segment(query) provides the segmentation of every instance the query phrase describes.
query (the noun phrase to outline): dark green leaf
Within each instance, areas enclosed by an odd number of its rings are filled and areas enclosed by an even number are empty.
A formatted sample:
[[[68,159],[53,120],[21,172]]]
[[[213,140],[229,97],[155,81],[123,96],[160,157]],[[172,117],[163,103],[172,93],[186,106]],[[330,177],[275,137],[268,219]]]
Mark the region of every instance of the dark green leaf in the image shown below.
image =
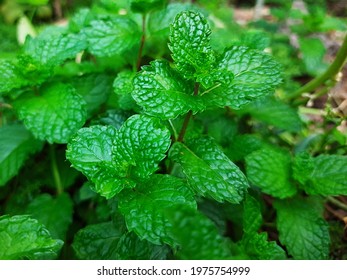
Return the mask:
[[[139,13],[146,14],[151,11],[154,10],[163,8],[165,3],[168,2],[165,0],[131,0],[131,10],[136,13]]]
[[[5,215],[0,217],[0,259],[52,259],[56,258],[63,244],[62,240],[52,239],[48,230],[36,220],[25,215],[9,216]]]
[[[245,198],[243,208],[244,206],[243,217],[243,230],[246,234],[250,234],[255,233],[259,230],[261,226],[263,221],[260,209],[260,205],[258,201],[255,198],[248,194]]]
[[[220,202],[224,201],[228,201],[232,203],[239,203],[243,198],[247,188],[248,188],[248,183],[246,177],[234,163],[230,161],[220,148],[217,146],[211,138],[203,138],[189,142],[188,146],[178,142],[173,145],[170,151],[170,158],[181,165],[184,173],[187,177],[189,185],[200,195],[212,198]]]

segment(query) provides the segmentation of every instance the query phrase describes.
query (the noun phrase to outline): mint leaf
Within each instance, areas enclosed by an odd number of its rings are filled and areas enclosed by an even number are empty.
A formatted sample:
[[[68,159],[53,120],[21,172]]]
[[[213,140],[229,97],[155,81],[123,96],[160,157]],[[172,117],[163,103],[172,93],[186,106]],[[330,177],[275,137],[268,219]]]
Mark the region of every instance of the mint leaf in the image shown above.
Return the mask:
[[[35,219],[36,219],[41,223],[48,229],[51,234],[52,238],[58,238],[62,240],[65,240],[66,233],[70,224],[72,223],[73,203],[71,199],[67,194],[64,193],[55,198],[48,194],[43,194],[35,198],[28,206],[26,213],[31,215]]]
[[[163,119],[171,119],[186,113],[191,110],[195,113],[205,108],[199,96],[193,96],[194,90],[193,84],[185,80],[173,69],[172,69],[167,61],[161,61],[157,60],[152,62],[150,66],[145,66],[141,72],[134,78],[134,89],[132,96],[139,105],[142,106],[147,114]]]
[[[228,247],[228,243],[219,233],[212,221],[195,210],[184,207],[176,207],[167,212],[169,219],[173,226],[170,229],[172,235],[175,241],[179,246],[177,252],[174,254],[180,259],[190,260],[203,259],[207,260],[214,259],[226,259],[231,257]]]
[[[56,83],[44,87],[40,89],[40,95],[35,95],[34,93],[28,94],[15,101],[14,105],[18,113],[18,117],[22,120],[28,129],[38,138],[42,140],[46,140],[51,143],[67,143],[73,134],[84,124],[86,117],[85,103],[80,95],[77,94],[72,86],[65,84]]]
[[[233,203],[239,203],[243,198],[247,188],[248,188],[248,183],[246,177],[234,163],[230,161],[220,148],[216,145],[212,139],[207,137],[191,141],[188,146],[178,142],[175,143],[170,150],[170,158],[181,165],[184,173],[187,177],[188,182],[197,194],[215,199],[220,202],[225,201]]]
[[[28,157],[32,154],[40,150],[42,145],[40,141],[34,138],[30,132],[22,125],[18,124],[14,125],[6,125],[0,128],[0,186],[5,185],[12,177],[16,175],[23,164]]]
[[[225,83],[206,94],[206,98],[210,99],[210,102],[215,105],[220,107],[229,106],[234,109],[238,109],[247,104],[251,101],[259,97],[268,95],[274,92],[274,88],[281,83],[280,68],[278,63],[269,55],[247,47],[239,46],[234,46],[225,51],[224,53],[217,61],[216,69],[229,72],[233,74],[235,78],[229,84]]]
[[[49,66],[56,66],[60,64],[66,60],[66,59],[73,58],[80,52],[87,47],[85,40],[82,39],[81,36],[74,34],[69,34],[65,35],[61,34],[57,36],[39,36],[35,38],[27,37],[25,42],[24,49],[25,53],[30,55],[33,59],[42,64]]]
[[[324,55],[326,54],[326,50],[324,45],[320,39],[316,38],[306,38],[300,37],[299,39],[300,49],[305,67],[308,73],[313,76],[316,76],[321,74],[326,70],[327,66],[324,62]]]
[[[258,150],[250,154],[246,158],[246,167],[247,177],[253,185],[257,186],[265,193],[278,198],[284,198],[294,196],[297,191],[294,184],[290,181],[291,163],[291,158],[289,153],[283,150],[272,149],[271,147]]]
[[[244,202],[243,209],[244,207],[243,216],[243,230],[246,234],[250,234],[255,233],[259,230],[263,222],[263,221],[260,209],[260,205],[258,201],[253,197],[251,195],[247,194],[245,199]]]
[[[286,130],[292,132],[298,132],[302,127],[302,122],[296,110],[283,102],[271,96],[267,96],[264,98],[259,98],[245,106],[241,110],[242,113],[247,113],[254,117],[254,118],[274,126],[278,128]]]
[[[175,206],[184,206],[191,208],[196,208],[196,203],[191,192],[184,184],[181,180],[175,177],[167,175],[158,175],[153,176],[148,180],[138,185],[134,190],[128,191],[124,190],[120,195],[119,200],[119,210],[124,215],[128,229],[135,232],[141,239],[145,239],[155,244],[159,244],[166,243],[173,246],[175,240],[169,235],[172,225],[165,216],[165,209]]]
[[[134,46],[140,42],[140,32],[138,26],[134,21],[129,18],[120,16],[108,16],[110,17],[101,18],[90,21],[90,26],[83,29],[82,32],[86,37],[88,42],[88,50],[94,55],[102,57],[107,57],[121,54],[125,51],[130,49]]]
[[[274,205],[277,211],[277,227],[279,231],[279,238],[281,243],[286,246],[288,253],[296,259],[310,259],[315,260],[327,258],[329,253],[330,239],[327,221],[322,218],[320,211],[317,211],[316,202],[313,198],[305,198],[295,197],[297,198],[281,201],[277,201]]]
[[[56,258],[63,244],[62,240],[52,239],[48,230],[36,220],[29,217],[30,216],[23,215],[11,216],[6,215],[0,217],[0,259],[52,259]]]
[[[170,39],[169,47],[172,53],[172,57],[176,65],[177,70],[186,78],[190,79],[207,72],[211,69],[215,59],[214,53],[210,45],[210,37],[211,31],[206,19],[198,12],[188,11],[184,11],[177,15],[171,27],[169,39]]]
[[[11,62],[7,61],[0,61],[0,96],[1,96],[3,92],[7,92],[15,88],[19,88],[27,85],[31,83],[24,78],[19,70],[16,65]]]
[[[318,194],[327,196],[332,195],[347,195],[347,183],[346,179],[347,169],[347,157],[340,155],[321,155],[317,157],[303,156],[298,155],[296,158],[294,169],[294,177],[301,182],[303,189],[309,194]]]
[[[166,2],[166,0],[131,0],[131,10],[136,13],[139,13],[146,14],[153,10],[163,8],[163,7]]]
[[[131,95],[134,89],[133,82],[136,73],[126,70],[119,73],[113,83],[113,89],[118,98],[118,104],[120,109],[126,110],[130,110],[139,111],[139,108]]]

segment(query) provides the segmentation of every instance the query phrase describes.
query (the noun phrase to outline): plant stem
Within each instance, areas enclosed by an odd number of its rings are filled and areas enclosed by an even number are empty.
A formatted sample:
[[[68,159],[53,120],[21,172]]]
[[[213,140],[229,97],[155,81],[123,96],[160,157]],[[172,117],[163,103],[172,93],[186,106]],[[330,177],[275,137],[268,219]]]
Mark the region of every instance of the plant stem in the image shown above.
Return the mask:
[[[328,201],[341,209],[347,211],[347,205],[335,198],[330,196],[328,196],[327,199]]]
[[[177,139],[178,142],[183,142],[183,139],[187,129],[190,119],[192,115],[192,111],[190,110],[187,114],[184,120],[181,130]],[[194,88],[194,96],[196,96],[198,94],[199,88],[200,83],[195,83]]]
[[[309,82],[302,87],[300,88],[292,94],[288,95],[288,98],[291,99],[301,96],[302,93],[310,92],[314,90],[328,80],[334,78],[340,70],[344,63],[346,59],[347,55],[347,34],[344,39],[343,43],[338,52],[334,60],[327,70],[319,76]]]
[[[57,191],[58,196],[59,194],[63,193],[63,184],[62,186],[59,170],[57,165],[56,154],[56,153],[53,145],[50,145],[50,151],[51,167],[53,175],[55,186],[57,190]]]
[[[146,36],[146,14],[143,14],[142,17],[142,34],[141,38],[139,51],[138,54],[136,66],[137,72],[138,70],[139,72],[141,65],[142,54],[145,42]]]

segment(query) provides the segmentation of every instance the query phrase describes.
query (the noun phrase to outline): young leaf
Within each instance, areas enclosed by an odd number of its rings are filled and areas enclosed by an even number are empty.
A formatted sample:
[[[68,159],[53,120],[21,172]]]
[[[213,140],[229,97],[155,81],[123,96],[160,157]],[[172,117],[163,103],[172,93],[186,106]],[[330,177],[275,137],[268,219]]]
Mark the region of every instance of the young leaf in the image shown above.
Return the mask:
[[[346,178],[347,170],[347,157],[340,155],[321,155],[317,157],[301,156],[299,154],[296,158],[294,169],[294,177],[301,182],[302,186],[307,193],[312,195],[316,194],[328,196],[331,195],[347,195],[347,182]]]
[[[255,151],[246,157],[246,165],[247,177],[253,185],[257,186],[265,193],[278,198],[284,198],[294,196],[297,190],[294,185],[290,180],[291,157],[287,152],[270,148],[266,148]]]
[[[190,142],[188,146],[178,142],[175,143],[170,150],[170,158],[181,165],[184,173],[187,177],[188,182],[197,194],[215,199],[220,202],[225,201],[233,203],[239,203],[243,198],[247,188],[248,188],[248,183],[246,177],[236,165],[230,161],[220,148],[216,145],[212,139],[207,137],[199,139]]]
[[[54,198],[48,194],[43,194],[35,198],[28,206],[26,213],[30,215],[41,223],[48,229],[51,234],[52,238],[58,238],[62,240],[65,240],[66,233],[70,224],[72,223],[73,203],[71,199],[67,194],[64,193],[55,198]]]
[[[31,83],[27,80],[25,78],[21,73],[17,66],[11,62],[7,61],[0,61],[0,96],[1,96],[3,92],[7,92],[15,88],[19,88],[26,85],[30,84]]]
[[[175,243],[179,245],[179,248],[175,254],[178,258],[186,260],[195,260],[200,259],[204,260],[219,259],[226,259],[231,257],[231,254],[228,249],[228,243],[219,233],[212,221],[195,210],[184,207],[173,207],[166,213],[173,226],[170,229],[172,235],[175,241]]]
[[[194,90],[193,84],[185,80],[173,69],[172,69],[167,61],[161,61],[157,60],[152,62],[150,66],[145,66],[141,72],[134,78],[134,91],[132,92],[132,96],[139,105],[142,106],[147,114],[155,116],[162,119],[171,119],[186,113],[191,110],[195,113],[205,108],[199,96],[193,96]]]
[[[167,175],[158,175],[153,176],[148,180],[138,185],[134,191],[124,191],[120,194],[119,201],[119,210],[125,217],[127,227],[130,231],[134,231],[141,239],[145,239],[155,244],[159,244],[166,243],[170,245],[174,245],[174,241],[169,233],[172,227],[172,225],[167,219],[165,215],[165,209],[175,206],[184,206],[195,209],[196,207],[196,203],[191,192],[184,184],[181,180],[175,177]]]
[[[40,150],[42,146],[40,141],[34,138],[30,132],[22,125],[18,124],[14,125],[9,125],[0,127],[0,186],[2,186],[15,175],[16,175],[23,164],[30,154],[32,154]]]
[[[177,15],[171,27],[169,36],[170,42],[169,47],[172,53],[172,56],[178,70],[185,78],[190,79],[207,72],[211,69],[215,59],[215,57],[210,45],[210,37],[211,31],[206,19],[198,12],[188,11],[184,11]]]
[[[85,103],[82,97],[76,93],[74,88],[67,84],[56,83],[47,86],[40,89],[40,95],[28,94],[15,101],[14,105],[18,112],[19,117],[33,134],[38,138],[42,140],[46,140],[51,143],[67,143],[70,138],[84,123],[86,119],[86,114]]]
[[[281,243],[286,246],[288,253],[296,259],[301,259],[305,260],[310,259],[315,260],[327,258],[329,253],[330,239],[328,225],[325,220],[321,217],[321,213],[317,209],[315,200],[311,198],[303,198],[298,197],[288,200],[277,201],[274,205],[277,211],[277,227],[279,231],[279,238]]]
[[[239,46],[235,46],[228,49],[217,61],[216,70],[231,72],[234,76],[234,79],[229,84],[225,83],[204,95],[213,104],[221,107],[228,106],[232,107],[234,109],[238,109],[247,104],[251,101],[259,97],[268,95],[273,92],[275,87],[281,83],[280,68],[278,63],[269,55],[247,47]]]
[[[88,43],[88,49],[93,55],[103,57],[107,57],[119,54],[121,54],[125,51],[131,49],[132,47],[140,42],[140,32],[137,24],[132,20],[130,18],[118,16],[119,17],[114,16],[109,18],[101,19],[97,19],[90,22],[90,26],[83,29],[82,31],[85,35],[87,39]]]
[[[51,238],[49,231],[35,219],[31,219],[29,216],[23,215],[11,216],[6,215],[0,217],[0,259],[55,259],[57,256],[63,244],[61,240]]]

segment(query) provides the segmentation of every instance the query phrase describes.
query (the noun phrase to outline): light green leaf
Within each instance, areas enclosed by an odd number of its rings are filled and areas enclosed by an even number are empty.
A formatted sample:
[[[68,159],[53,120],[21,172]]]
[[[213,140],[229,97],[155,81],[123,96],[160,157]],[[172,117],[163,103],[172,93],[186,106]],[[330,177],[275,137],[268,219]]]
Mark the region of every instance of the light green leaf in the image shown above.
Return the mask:
[[[18,124],[14,125],[9,125],[0,127],[0,186],[5,185],[7,181],[17,174],[19,170],[29,155],[34,153],[40,150],[42,146],[40,141],[34,138],[30,132],[22,125]]]
[[[71,137],[84,123],[86,119],[86,114],[85,103],[82,97],[76,93],[74,88],[67,84],[56,83],[44,87],[40,89],[40,95],[33,94],[28,94],[15,101],[14,105],[18,113],[19,119],[23,120],[27,128],[39,139],[46,140],[51,143],[67,143]]]
[[[134,90],[132,94],[133,97],[138,104],[143,107],[146,113],[162,119],[170,119],[186,113],[191,109],[195,113],[205,108],[199,96],[193,96],[194,91],[193,84],[183,79],[175,70],[171,68],[168,62],[156,60],[152,62],[150,66],[145,66],[141,72],[134,78]]]
[[[256,119],[257,119],[281,129],[283,129],[292,132],[298,132],[302,127],[302,122],[298,114],[297,110],[291,107],[282,101],[276,99],[271,96],[267,96],[263,98],[259,98],[242,108],[241,113],[248,113]]]
[[[64,193],[55,198],[48,194],[43,194],[37,197],[29,204],[27,208],[26,213],[31,215],[35,219],[36,219],[41,223],[48,229],[51,234],[52,238],[58,238],[62,240],[65,240],[66,233],[70,224],[72,223],[73,203],[70,197],[65,193]]]
[[[135,102],[131,94],[132,94],[134,88],[133,85],[133,80],[135,76],[136,73],[126,70],[119,73],[113,83],[113,89],[115,94],[117,95],[118,99],[119,108],[125,110],[132,110],[137,111],[140,109],[139,108]]]
[[[291,158],[288,152],[271,148],[266,148],[255,151],[246,157],[246,165],[247,177],[252,184],[260,188],[265,193],[278,198],[284,198],[294,196],[297,191],[294,184],[290,180]]]
[[[90,26],[83,29],[82,31],[85,35],[87,39],[88,43],[88,50],[94,55],[102,57],[107,57],[121,54],[125,51],[130,49],[137,44],[139,44],[141,34],[138,26],[134,21],[129,18],[120,16],[114,16],[109,18],[101,19],[97,19],[90,22]]]
[[[190,79],[207,72],[211,69],[215,59],[214,53],[210,45],[210,37],[211,31],[206,19],[198,12],[190,11],[184,11],[177,15],[171,27],[169,39],[170,39],[169,47],[172,53],[173,59],[176,65],[177,70],[182,73],[185,78]]]
[[[323,61],[326,50],[324,45],[320,39],[316,38],[308,38],[300,37],[299,39],[300,49],[305,66],[308,73],[313,76],[316,76],[323,73],[326,69],[327,68],[327,64]]]
[[[219,259],[226,259],[232,257],[229,251],[227,241],[219,234],[217,229],[211,220],[204,216],[200,213],[193,209],[189,209],[185,207],[175,207],[170,209],[167,214],[168,217],[173,226],[170,229],[175,242],[179,245],[179,248],[175,254],[179,259],[190,260],[195,260],[200,259],[204,260]]]
[[[11,216],[6,215],[0,217],[0,259],[52,259],[56,258],[63,244],[62,240],[52,239],[48,230],[36,220],[25,215]]]
[[[138,185],[134,191],[124,191],[120,194],[119,201],[119,210],[125,217],[127,227],[130,231],[134,231],[141,239],[145,239],[155,244],[159,244],[166,243],[170,245],[174,245],[174,241],[169,233],[173,225],[167,220],[165,214],[165,209],[175,206],[184,206],[196,209],[196,203],[191,192],[184,184],[181,180],[175,177],[167,175],[158,175],[153,176],[148,180]]]
[[[332,195],[347,195],[347,157],[340,155],[321,155],[317,157],[308,157],[296,156],[296,163],[294,169],[294,177],[301,182],[303,189],[309,194],[318,194],[327,196]]]
[[[25,78],[15,64],[12,63],[7,61],[0,61],[0,96],[1,96],[3,92],[7,92],[15,88],[19,88],[27,85],[31,83],[27,80]]]
[[[187,177],[188,182],[197,194],[215,199],[220,202],[225,201],[233,203],[239,203],[243,198],[247,188],[248,188],[248,183],[246,177],[236,165],[228,159],[221,149],[217,146],[211,138],[202,138],[200,139],[191,141],[188,146],[178,142],[173,145],[170,151],[170,158],[181,165],[184,173]]]
[[[33,59],[40,63],[44,65],[51,66],[56,66],[62,63],[67,59],[74,58],[76,55],[87,47],[86,42],[80,35],[72,34],[65,35],[61,34],[57,36],[39,36],[35,38],[27,37],[24,47],[25,53],[30,55]]]
[[[275,87],[282,82],[279,64],[269,55],[247,47],[239,46],[234,46],[225,51],[223,55],[217,61],[216,69],[227,71],[233,74],[234,78],[230,84],[223,84],[206,94],[205,95],[207,99],[209,99],[212,104],[222,107],[229,106],[234,109],[238,109],[247,104],[251,101],[259,97],[268,95],[274,92]]]
[[[316,202],[312,197],[308,198],[303,198],[297,197],[293,199],[280,201],[276,201],[274,205],[277,211],[277,228],[279,232],[279,238],[281,243],[286,246],[288,253],[296,259],[313,260],[327,259],[329,253],[330,239],[327,221],[322,218],[320,211],[317,211]]]

